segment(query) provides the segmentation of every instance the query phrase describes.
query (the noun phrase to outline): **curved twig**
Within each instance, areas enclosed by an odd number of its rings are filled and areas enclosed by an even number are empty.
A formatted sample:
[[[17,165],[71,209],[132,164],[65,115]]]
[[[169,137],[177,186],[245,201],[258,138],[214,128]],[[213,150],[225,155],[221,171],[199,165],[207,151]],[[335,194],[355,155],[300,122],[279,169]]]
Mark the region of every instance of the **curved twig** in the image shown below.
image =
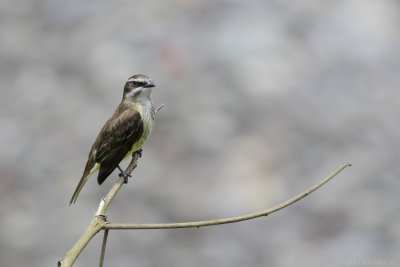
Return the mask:
[[[300,194],[276,206],[266,210],[242,216],[237,217],[220,219],[203,221],[191,222],[177,223],[155,224],[120,224],[108,223],[103,225],[103,229],[159,229],[182,228],[188,228],[208,226],[224,224],[233,223],[252,219],[268,215],[286,207],[292,204],[305,197],[322,186],[338,174],[345,168],[352,165],[348,163],[342,166],[330,175],[322,180],[317,184]]]

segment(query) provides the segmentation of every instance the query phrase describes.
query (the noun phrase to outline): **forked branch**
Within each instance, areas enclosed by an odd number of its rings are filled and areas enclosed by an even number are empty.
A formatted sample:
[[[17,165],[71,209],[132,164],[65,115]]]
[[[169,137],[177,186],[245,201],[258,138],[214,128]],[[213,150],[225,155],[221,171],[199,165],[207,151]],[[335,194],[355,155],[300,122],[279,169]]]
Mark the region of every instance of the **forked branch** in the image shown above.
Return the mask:
[[[96,233],[103,229],[111,230],[116,229],[159,229],[182,228],[189,228],[225,224],[238,222],[252,219],[268,215],[286,207],[305,197],[319,188],[341,172],[341,171],[352,164],[348,163],[340,167],[330,175],[305,191],[294,197],[276,206],[266,210],[242,216],[221,219],[202,221],[178,223],[154,224],[119,224],[109,223],[106,218],[105,213],[108,206],[124,182],[124,178],[120,178],[106,196],[100,203],[98,210],[92,222],[88,228],[72,249],[67,254],[63,260],[59,261],[59,266],[71,266],[89,241]],[[137,165],[138,154],[134,154],[131,162],[126,171],[129,175]]]
[[[63,267],[72,266],[75,261],[91,239],[93,238],[93,236],[103,229],[104,224],[107,223],[107,219],[105,213],[109,205],[125,181],[123,177],[120,177],[110,190],[106,196],[106,197],[101,199],[99,206],[92,221],[89,226],[76,243],[70,251],[68,251],[64,258],[58,262],[58,267]],[[139,153],[133,153],[131,161],[125,172],[130,175],[137,166],[137,162],[139,157]]]

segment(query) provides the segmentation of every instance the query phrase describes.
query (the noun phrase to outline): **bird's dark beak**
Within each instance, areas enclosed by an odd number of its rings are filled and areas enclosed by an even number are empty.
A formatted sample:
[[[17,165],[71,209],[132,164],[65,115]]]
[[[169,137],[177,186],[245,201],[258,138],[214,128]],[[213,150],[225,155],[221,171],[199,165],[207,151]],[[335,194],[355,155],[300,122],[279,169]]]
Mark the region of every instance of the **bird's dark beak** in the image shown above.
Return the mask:
[[[153,82],[150,82],[145,86],[146,88],[151,87],[155,87],[155,84]]]

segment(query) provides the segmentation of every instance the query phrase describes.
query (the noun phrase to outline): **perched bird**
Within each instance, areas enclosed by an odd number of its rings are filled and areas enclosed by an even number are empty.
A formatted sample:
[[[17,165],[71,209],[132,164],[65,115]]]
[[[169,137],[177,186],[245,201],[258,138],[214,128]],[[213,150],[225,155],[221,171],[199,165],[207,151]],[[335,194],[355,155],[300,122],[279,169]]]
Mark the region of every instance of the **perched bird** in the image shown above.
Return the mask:
[[[137,74],[129,78],[125,83],[122,100],[115,112],[102,128],[91,148],[85,168],[81,179],[70,201],[70,205],[75,202],[81,190],[91,175],[99,169],[97,180],[100,186],[108,176],[117,168],[121,171],[120,177],[122,175],[127,183],[128,175],[118,165],[124,158],[141,149],[141,148],[153,130],[155,117],[155,110],[150,95],[153,86],[155,87],[154,83],[145,75]]]

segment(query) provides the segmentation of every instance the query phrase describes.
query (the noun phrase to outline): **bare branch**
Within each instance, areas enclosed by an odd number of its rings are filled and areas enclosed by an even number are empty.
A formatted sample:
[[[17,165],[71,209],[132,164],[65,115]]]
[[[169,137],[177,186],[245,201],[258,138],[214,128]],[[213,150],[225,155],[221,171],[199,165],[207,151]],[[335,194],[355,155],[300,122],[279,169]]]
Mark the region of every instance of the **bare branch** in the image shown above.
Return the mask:
[[[116,194],[124,183],[124,180],[121,176],[118,180],[110,190],[106,196],[100,201],[99,206],[96,213],[89,226],[76,243],[71,250],[67,252],[66,256],[58,262],[58,266],[64,267],[65,266],[72,266],[75,261],[91,239],[101,230],[104,224],[107,220],[105,213],[111,201],[112,201]],[[125,172],[129,175],[137,166],[137,161],[139,157],[139,153],[133,153],[131,161]]]
[[[108,222],[105,213],[110,203],[124,183],[124,179],[121,177],[110,190],[105,198],[102,199],[95,215],[89,226],[76,243],[72,249],[68,252],[64,258],[58,262],[58,266],[72,266],[72,265],[93,236],[103,229],[106,231],[110,229],[157,229],[180,228],[187,228],[217,225],[231,223],[248,220],[268,215],[292,204],[308,195],[326,183],[342,171],[342,170],[351,165],[350,162],[340,167],[330,175],[322,180],[317,184],[300,194],[272,208],[243,216],[213,220],[193,222],[160,224],[113,224]],[[129,174],[136,168],[139,155],[138,153],[134,153],[131,162],[125,172]],[[103,248],[105,249],[106,236],[103,242]],[[105,257],[103,251],[101,257]]]
[[[105,252],[106,246],[108,235],[109,230],[108,229],[104,230],[104,233],[102,247],[100,256],[99,267],[103,267],[104,259]]]
[[[104,206],[99,210],[99,214],[105,216],[105,212],[107,209],[109,205],[124,183],[125,181],[123,177],[120,177],[118,180],[110,190],[106,196]],[[139,153],[135,153],[132,155],[132,159],[130,163],[125,172],[129,175],[137,166],[137,161],[139,157]]]
[[[103,225],[103,229],[159,229],[182,228],[190,228],[224,224],[233,223],[252,219],[268,215],[286,207],[292,204],[305,197],[322,186],[342,171],[342,170],[351,165],[352,164],[348,163],[342,166],[330,175],[322,180],[317,184],[313,186],[307,190],[292,198],[276,206],[266,210],[242,216],[237,217],[220,219],[203,221],[191,222],[178,223],[156,224],[117,224],[109,223]]]

